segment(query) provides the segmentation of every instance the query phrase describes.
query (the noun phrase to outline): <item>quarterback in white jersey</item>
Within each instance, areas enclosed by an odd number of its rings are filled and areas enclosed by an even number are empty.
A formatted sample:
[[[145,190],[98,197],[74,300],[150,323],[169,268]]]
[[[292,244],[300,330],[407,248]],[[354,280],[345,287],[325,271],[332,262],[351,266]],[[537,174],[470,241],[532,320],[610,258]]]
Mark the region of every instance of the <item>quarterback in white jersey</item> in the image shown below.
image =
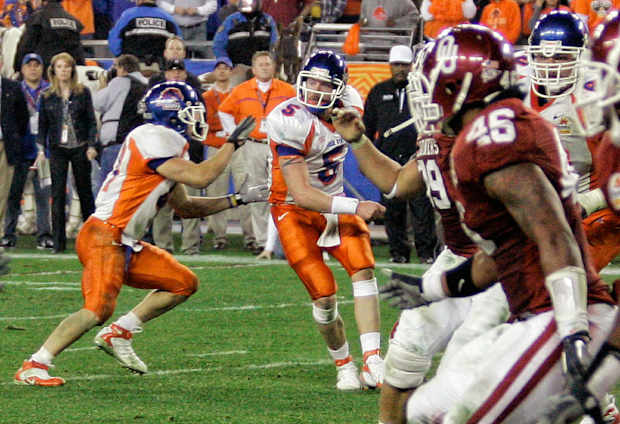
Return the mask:
[[[333,52],[317,51],[310,56],[299,75],[297,83],[297,98],[283,102],[271,111],[266,122],[272,156],[272,176],[270,199],[272,217],[278,229],[283,249],[289,263],[305,286],[313,302],[313,315],[337,368],[337,390],[359,390],[364,385],[372,388],[380,386],[383,380],[383,361],[380,355],[380,326],[377,290],[369,231],[365,221],[382,215],[386,209],[376,202],[360,200],[344,196],[343,162],[348,149],[347,144],[332,126],[330,115],[334,106],[362,109],[360,95],[346,85],[347,78],[346,65],[342,58]],[[349,350],[342,319],[338,313],[336,298],[337,285],[330,269],[322,260],[325,251],[338,260],[350,275],[352,282],[356,317],[364,359],[361,381]]]
[[[163,249],[140,240],[158,209],[168,201],[182,217],[202,217],[246,202],[266,200],[266,187],[242,188],[238,194],[216,198],[188,197],[183,184],[199,187],[207,186],[225,167],[234,152],[254,126],[253,118],[242,122],[215,157],[198,165],[187,160],[188,138],[202,140],[206,134],[204,108],[193,88],[182,82],[165,82],[152,87],[142,100],[141,107],[147,123],[130,132],[123,144],[113,169],[108,175],[97,198],[96,211],[85,223],[76,240],[77,255],[84,268],[82,278],[83,307],[60,323],[37,352],[25,361],[14,377],[14,383],[41,386],[59,386],[65,383],[65,379],[50,376],[48,371],[54,357],[95,326],[103,324],[114,312],[117,297],[123,285],[152,290],[141,303],[110,325],[103,328],[95,337],[96,346],[117,359],[122,366],[138,373],[146,373],[147,367],[135,353],[132,347],[132,333],[139,331],[142,324],[162,314],[183,302],[197,290],[198,280],[194,273]]]

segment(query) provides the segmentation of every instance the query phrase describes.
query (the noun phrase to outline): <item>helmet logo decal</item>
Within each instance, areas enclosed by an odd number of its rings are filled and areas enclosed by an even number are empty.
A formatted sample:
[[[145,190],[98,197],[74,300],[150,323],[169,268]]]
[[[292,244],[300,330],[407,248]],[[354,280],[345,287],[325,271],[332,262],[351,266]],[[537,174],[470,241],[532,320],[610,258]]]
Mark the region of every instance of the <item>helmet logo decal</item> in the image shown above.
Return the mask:
[[[440,73],[451,74],[456,71],[458,54],[458,47],[453,36],[446,36],[437,42],[436,56]]]
[[[162,109],[167,110],[180,110],[181,103],[184,99],[184,95],[180,89],[176,87],[168,87],[162,91],[159,99],[163,100],[161,105]]]

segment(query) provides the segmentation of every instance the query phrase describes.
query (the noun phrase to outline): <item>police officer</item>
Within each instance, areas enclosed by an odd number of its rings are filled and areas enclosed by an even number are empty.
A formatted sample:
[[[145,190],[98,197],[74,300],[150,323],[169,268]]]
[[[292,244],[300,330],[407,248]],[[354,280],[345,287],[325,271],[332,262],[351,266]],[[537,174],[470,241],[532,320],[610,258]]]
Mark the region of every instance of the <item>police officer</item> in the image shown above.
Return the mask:
[[[156,6],[155,0],[137,0],[137,6],[125,10],[109,33],[108,42],[111,52],[116,56],[123,54],[134,54],[140,61],[149,65],[153,62],[157,62],[161,68],[163,64],[163,56],[166,40],[175,35],[181,36],[181,31],[171,15]]]
[[[234,65],[243,64],[252,67],[252,55],[258,51],[272,51],[278,39],[277,26],[273,17],[261,11],[260,0],[239,0],[239,11],[228,16],[219,28],[214,38],[213,50],[216,57],[229,57]]]

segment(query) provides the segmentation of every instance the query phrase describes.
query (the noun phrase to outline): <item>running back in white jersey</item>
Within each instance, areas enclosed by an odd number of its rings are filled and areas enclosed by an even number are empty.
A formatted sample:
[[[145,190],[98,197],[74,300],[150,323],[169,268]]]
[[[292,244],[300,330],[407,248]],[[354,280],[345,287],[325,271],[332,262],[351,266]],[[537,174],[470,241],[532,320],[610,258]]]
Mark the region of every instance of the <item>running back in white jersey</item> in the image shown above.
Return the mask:
[[[139,126],[128,134],[122,146],[113,168],[106,178],[96,199],[96,209],[94,216],[123,230],[123,242],[132,245],[143,236],[159,208],[165,204],[168,195],[176,183],[165,178],[149,167],[149,161],[177,157],[188,159],[188,144],[185,138],[175,131],[166,127],[149,123]]]

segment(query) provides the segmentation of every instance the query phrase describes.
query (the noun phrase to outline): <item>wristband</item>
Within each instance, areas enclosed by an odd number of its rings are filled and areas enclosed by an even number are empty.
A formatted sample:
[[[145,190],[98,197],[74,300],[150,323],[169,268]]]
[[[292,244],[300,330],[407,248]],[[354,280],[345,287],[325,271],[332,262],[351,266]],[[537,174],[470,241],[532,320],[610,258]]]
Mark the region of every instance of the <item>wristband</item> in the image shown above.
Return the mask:
[[[228,195],[227,198],[229,203],[229,207],[232,208],[236,207],[238,206],[238,202],[235,195]]]
[[[473,284],[472,276],[473,256],[456,267],[445,272],[447,288],[448,288],[451,297],[467,297],[478,293],[484,291]]]
[[[398,186],[397,185],[397,181],[396,181],[393,186],[391,191],[383,196],[387,199],[391,199],[395,197],[396,195],[397,190]]]
[[[334,196],[332,199],[331,209],[331,213],[336,214],[355,214],[357,210],[359,204],[359,200],[354,198],[338,196]]]

